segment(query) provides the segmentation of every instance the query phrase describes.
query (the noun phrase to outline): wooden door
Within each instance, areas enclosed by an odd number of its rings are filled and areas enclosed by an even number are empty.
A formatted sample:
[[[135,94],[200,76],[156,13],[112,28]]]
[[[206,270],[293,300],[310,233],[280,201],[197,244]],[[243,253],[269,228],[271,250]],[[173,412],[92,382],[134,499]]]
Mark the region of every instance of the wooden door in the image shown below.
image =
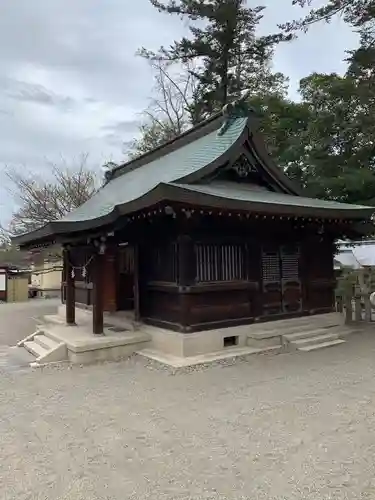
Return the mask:
[[[298,312],[302,310],[302,292],[299,268],[299,250],[298,245],[285,245],[281,246],[264,247],[262,251],[262,271],[263,315],[274,315]]]

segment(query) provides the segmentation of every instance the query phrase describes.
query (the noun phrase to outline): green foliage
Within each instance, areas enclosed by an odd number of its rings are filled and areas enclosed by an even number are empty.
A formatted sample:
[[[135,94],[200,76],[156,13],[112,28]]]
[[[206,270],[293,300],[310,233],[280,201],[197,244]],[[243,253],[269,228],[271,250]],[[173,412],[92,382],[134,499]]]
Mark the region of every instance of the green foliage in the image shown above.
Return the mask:
[[[141,137],[136,143],[136,154],[143,153],[166,142],[185,130],[187,125],[195,123],[221,109],[222,105],[246,89],[251,91],[249,103],[260,115],[261,125],[270,153],[290,177],[306,188],[306,195],[344,202],[375,205],[375,49],[365,41],[364,33],[370,34],[375,3],[368,0],[326,0],[325,6],[311,11],[306,18],[284,25],[284,32],[290,35],[297,29],[305,28],[322,19],[330,20],[335,14],[342,14],[346,22],[361,30],[363,45],[349,54],[347,72],[343,75],[313,73],[300,81],[301,101],[294,102],[286,98],[286,80],[283,75],[271,73],[270,66],[275,44],[286,38],[278,34],[271,37],[256,36],[256,29],[262,17],[263,7],[248,8],[244,0],[172,0],[168,5],[156,0],[149,0],[160,12],[178,15],[189,22],[190,36],[176,41],[168,48],[162,47],[157,55],[143,49],[142,55],[153,61],[181,62],[185,64],[196,63],[186,71],[194,80],[192,91],[173,94],[164,91],[168,86],[158,84],[164,100],[158,110],[173,109],[172,103],[180,102],[178,122],[170,112],[154,115],[141,130]],[[307,0],[294,0],[302,7],[313,3]],[[170,78],[168,82],[175,90],[176,86]],[[171,97],[165,107],[165,96]]]
[[[344,297],[353,296],[354,288],[357,283],[357,271],[350,268],[344,267],[341,271],[341,273],[337,280],[337,284],[335,292],[336,296],[340,297]]]
[[[375,292],[375,268],[370,268],[362,269],[358,270],[347,267],[343,267],[341,271],[340,275],[337,280],[337,284],[335,292],[337,296],[345,297],[350,296],[354,296],[355,288],[356,286],[360,286],[363,277],[363,283],[366,287],[369,293]]]
[[[278,165],[285,171],[290,178],[301,184],[306,184],[305,179],[306,174],[305,149],[309,141],[308,134],[309,125],[312,116],[310,108],[302,102],[294,102],[280,95],[274,95],[261,95],[252,97],[249,101],[250,105],[260,117],[260,128],[263,134],[267,144],[269,153],[276,160]]]
[[[157,55],[142,48],[141,54],[148,58],[163,58],[169,61],[179,61],[183,63],[194,61],[199,64],[192,72],[197,81],[197,84],[189,112],[193,123],[198,122],[222,108],[230,96],[239,96],[243,90],[251,90],[257,93],[269,93],[273,90],[278,91],[283,88],[284,78],[280,73],[275,75],[269,70],[274,44],[291,37],[285,35],[257,36],[256,30],[262,18],[263,7],[248,8],[245,0],[171,0],[167,5],[156,0],[149,0],[160,12],[177,15],[182,19],[189,21],[190,37],[176,41],[168,48],[162,47]]]
[[[327,75],[313,74],[302,80],[300,88],[303,104],[308,107],[311,115],[305,137],[305,146],[303,182],[309,188],[311,195],[345,202],[375,205],[375,160],[374,156],[375,96],[373,70],[369,64],[373,58],[364,57],[362,50],[353,54],[353,58],[346,74],[342,77],[336,74]],[[368,50],[365,55],[369,56]]]
[[[158,147],[175,138],[178,134],[173,124],[166,120],[162,122],[158,121],[150,121],[148,123],[144,124],[140,127],[140,137],[132,142],[128,156],[131,160]]]

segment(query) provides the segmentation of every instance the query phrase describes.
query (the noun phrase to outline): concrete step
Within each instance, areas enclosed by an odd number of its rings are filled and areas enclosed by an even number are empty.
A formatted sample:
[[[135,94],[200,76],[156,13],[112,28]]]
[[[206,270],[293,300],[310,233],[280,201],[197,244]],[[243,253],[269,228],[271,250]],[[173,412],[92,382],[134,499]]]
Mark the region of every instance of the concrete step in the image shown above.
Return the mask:
[[[299,351],[307,352],[316,350],[328,347],[332,347],[340,344],[345,343],[345,340],[339,339],[335,340],[333,340],[328,342],[324,342],[313,345],[310,345],[298,348]]]
[[[48,349],[46,349],[36,342],[34,341],[28,341],[24,342],[23,347],[37,358],[43,357],[44,356],[48,353]]]
[[[33,341],[37,343],[45,349],[48,350],[54,349],[60,344],[53,339],[47,336],[43,333],[41,333],[36,335],[35,336],[33,340]]]
[[[46,324],[53,324],[64,325],[65,323],[65,319],[59,315],[57,314],[48,314],[50,315],[45,315],[43,318]]]
[[[337,333],[339,328],[333,327],[331,328],[321,328],[299,331],[292,333],[282,334],[283,339],[284,343],[287,342],[291,342],[302,339],[314,337],[322,335]]]
[[[285,330],[292,328],[299,328],[303,329],[310,328],[317,328],[341,325],[343,321],[342,315],[335,313],[326,313],[328,314],[304,316],[297,318],[293,318],[282,320],[269,321],[255,324],[250,327],[255,331]]]
[[[271,325],[264,326],[259,324],[260,325],[252,325],[249,327],[249,331],[255,333],[267,333],[275,335],[282,335],[302,332],[320,329],[336,328],[343,325],[339,321],[326,322],[312,321],[311,318],[309,322],[301,323],[297,322],[295,323],[279,325],[275,322]]]
[[[336,334],[326,334],[324,335],[312,336],[308,338],[301,339],[290,342],[290,345],[298,349],[301,347],[305,347],[306,346],[319,344],[336,340],[338,339],[338,335]]]

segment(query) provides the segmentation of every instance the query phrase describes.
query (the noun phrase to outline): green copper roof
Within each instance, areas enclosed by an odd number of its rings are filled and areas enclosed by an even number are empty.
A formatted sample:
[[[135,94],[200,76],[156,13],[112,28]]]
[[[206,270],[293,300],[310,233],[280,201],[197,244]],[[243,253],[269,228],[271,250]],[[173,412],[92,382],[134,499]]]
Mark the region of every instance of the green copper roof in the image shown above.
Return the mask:
[[[232,146],[241,135],[245,128],[248,121],[248,117],[240,117],[232,121],[224,133],[220,135],[216,130],[187,144],[172,152],[120,176],[113,179],[83,205],[66,216],[58,222],[71,222],[95,219],[110,214],[116,207],[140,198],[161,183],[167,183],[176,181],[196,172],[219,158]]]

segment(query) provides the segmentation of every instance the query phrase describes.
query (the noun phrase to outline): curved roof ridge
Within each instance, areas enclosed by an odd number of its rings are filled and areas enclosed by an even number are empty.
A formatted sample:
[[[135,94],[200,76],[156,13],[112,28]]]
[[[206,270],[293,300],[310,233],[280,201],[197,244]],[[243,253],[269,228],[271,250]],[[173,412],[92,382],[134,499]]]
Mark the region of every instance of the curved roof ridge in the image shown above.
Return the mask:
[[[110,170],[106,174],[106,181],[109,182],[114,179],[131,171],[164,156],[183,146],[188,144],[211,132],[220,128],[222,124],[223,118],[222,112],[218,112],[218,113],[190,128],[181,134],[157,147]]]

